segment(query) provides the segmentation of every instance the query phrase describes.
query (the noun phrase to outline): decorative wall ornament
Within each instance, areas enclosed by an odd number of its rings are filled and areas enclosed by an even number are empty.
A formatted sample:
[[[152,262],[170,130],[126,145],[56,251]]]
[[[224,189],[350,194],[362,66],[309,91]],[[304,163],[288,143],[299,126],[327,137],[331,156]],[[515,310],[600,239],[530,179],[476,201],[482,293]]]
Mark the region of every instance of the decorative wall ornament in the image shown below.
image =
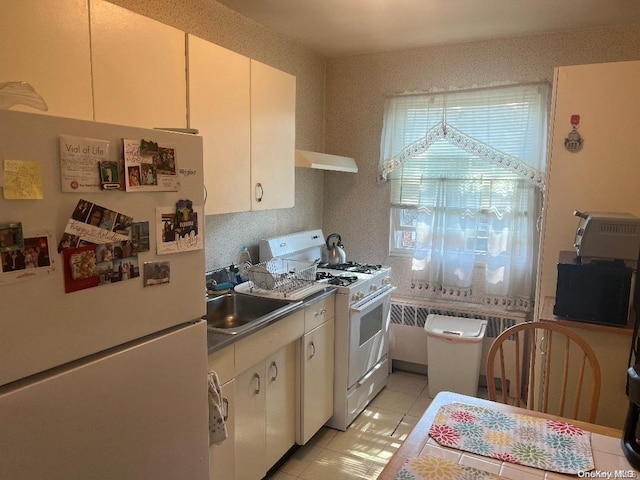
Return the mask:
[[[580,119],[580,115],[572,115],[571,118],[572,130],[565,139],[564,145],[567,150],[572,153],[577,153],[582,149],[584,141],[578,130]]]

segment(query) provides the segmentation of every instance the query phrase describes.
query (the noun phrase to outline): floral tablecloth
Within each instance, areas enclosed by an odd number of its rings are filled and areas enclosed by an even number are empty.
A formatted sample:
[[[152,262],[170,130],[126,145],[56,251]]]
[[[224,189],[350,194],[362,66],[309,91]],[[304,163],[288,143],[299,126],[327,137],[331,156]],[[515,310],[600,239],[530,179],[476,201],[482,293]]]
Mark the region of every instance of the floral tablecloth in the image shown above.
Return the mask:
[[[402,468],[395,476],[395,480],[495,480],[503,478],[491,473],[472,467],[460,465],[440,458],[429,456],[421,456],[419,457],[411,458],[406,461]]]
[[[459,403],[452,403],[439,408],[429,432],[430,436],[441,445],[509,462],[562,473],[575,474],[593,469],[594,467],[589,433],[569,423],[547,420],[527,415],[506,413],[492,409]]]

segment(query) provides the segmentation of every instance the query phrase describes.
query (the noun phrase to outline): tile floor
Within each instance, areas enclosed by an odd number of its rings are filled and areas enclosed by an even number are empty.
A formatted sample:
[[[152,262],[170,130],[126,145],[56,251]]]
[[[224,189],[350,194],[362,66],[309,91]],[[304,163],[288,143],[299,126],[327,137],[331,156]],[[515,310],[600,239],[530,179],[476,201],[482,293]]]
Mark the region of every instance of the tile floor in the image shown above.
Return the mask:
[[[323,427],[308,443],[297,450],[276,472],[268,478],[276,480],[333,480],[376,479],[392,455],[397,450],[431,402],[428,392],[426,376],[402,371],[395,371],[389,377],[387,385],[345,432]]]

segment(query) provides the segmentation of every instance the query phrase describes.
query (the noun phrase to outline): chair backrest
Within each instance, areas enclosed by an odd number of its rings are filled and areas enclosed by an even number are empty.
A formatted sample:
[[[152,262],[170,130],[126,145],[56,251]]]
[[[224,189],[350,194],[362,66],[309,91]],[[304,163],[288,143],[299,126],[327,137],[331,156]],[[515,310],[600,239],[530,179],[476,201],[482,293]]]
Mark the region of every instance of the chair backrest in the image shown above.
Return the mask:
[[[578,335],[568,328],[550,322],[526,322],[509,327],[495,339],[488,352],[486,370],[489,399],[565,417],[575,419],[581,414],[587,422],[594,423],[600,395],[601,373],[597,358],[591,347]],[[505,357],[513,359],[513,355],[504,355],[507,349],[515,350],[515,365],[505,365]],[[498,399],[496,381],[500,381],[501,395]],[[500,367],[495,368],[497,359]],[[568,411],[564,410],[569,406],[573,407]],[[506,378],[514,378],[509,383]]]

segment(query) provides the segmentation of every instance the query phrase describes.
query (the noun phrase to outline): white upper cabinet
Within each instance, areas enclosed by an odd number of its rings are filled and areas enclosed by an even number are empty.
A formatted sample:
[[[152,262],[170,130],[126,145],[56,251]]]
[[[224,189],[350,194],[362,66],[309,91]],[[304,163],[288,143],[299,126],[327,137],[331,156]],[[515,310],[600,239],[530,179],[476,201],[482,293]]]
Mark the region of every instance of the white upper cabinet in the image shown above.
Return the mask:
[[[156,127],[175,127],[182,128],[187,127],[185,61],[185,35],[182,31],[122,8],[102,0],[91,0],[90,7],[95,121],[151,128]]]
[[[197,129],[203,137],[205,164],[205,185],[207,190],[206,215],[293,207],[295,192],[295,111],[296,79],[291,75],[196,37],[187,35],[188,47],[189,127]]]
[[[203,138],[205,184],[207,188],[207,201],[205,205],[205,214],[214,214],[247,211],[251,210],[250,183],[251,154],[250,147],[250,59],[246,57],[192,35],[187,36],[189,104],[189,127],[197,129]]]
[[[295,188],[295,113],[296,77],[251,59],[251,153],[252,157],[251,184],[254,191],[252,197],[252,210],[264,210],[278,208],[289,208],[294,206]]]
[[[35,1],[13,0],[3,0],[0,18],[0,83],[11,81],[25,81],[32,85],[37,93],[43,97],[48,106],[48,114],[87,120],[93,120],[91,80],[91,64],[89,34],[89,21],[87,0],[41,0]],[[20,105],[11,109],[38,113],[46,113],[34,108]]]

